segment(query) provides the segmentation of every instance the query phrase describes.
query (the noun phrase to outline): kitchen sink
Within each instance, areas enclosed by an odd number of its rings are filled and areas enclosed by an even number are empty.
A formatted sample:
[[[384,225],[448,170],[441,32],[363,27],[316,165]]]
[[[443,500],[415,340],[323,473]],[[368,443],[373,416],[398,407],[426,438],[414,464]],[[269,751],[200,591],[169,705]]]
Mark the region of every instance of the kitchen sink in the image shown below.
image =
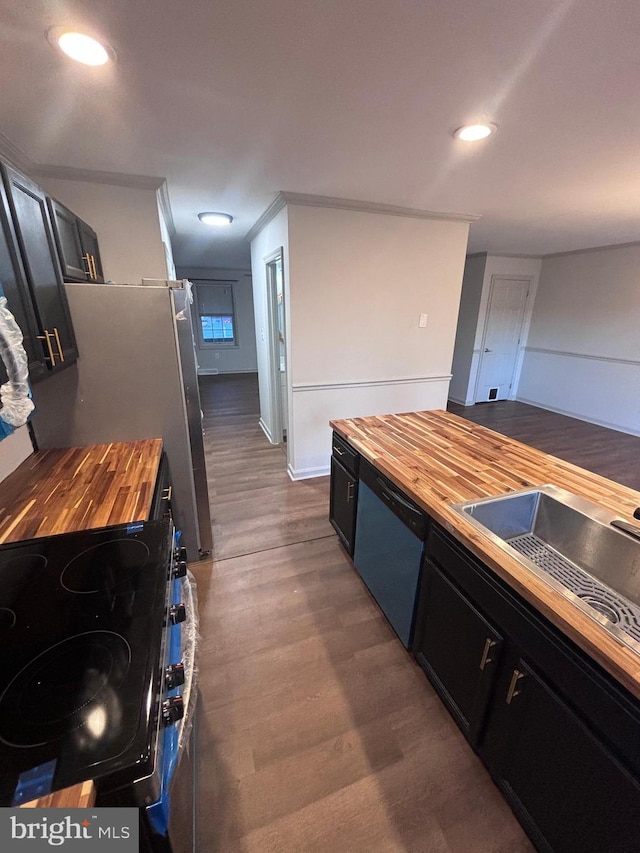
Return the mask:
[[[557,487],[546,485],[538,488],[452,505],[453,509],[501,548],[515,558],[524,566],[568,598],[589,616],[604,625],[619,642],[632,646],[637,653],[640,649],[640,540],[612,526],[618,517],[598,506]]]

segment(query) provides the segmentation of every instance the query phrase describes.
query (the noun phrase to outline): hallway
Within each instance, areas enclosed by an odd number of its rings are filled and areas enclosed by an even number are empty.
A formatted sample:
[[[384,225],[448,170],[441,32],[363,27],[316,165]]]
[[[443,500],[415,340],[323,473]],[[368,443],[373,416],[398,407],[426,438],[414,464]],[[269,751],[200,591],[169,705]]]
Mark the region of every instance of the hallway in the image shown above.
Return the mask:
[[[260,429],[256,378],[246,375],[202,377],[201,388],[214,538],[214,560],[190,566],[197,577],[201,619],[199,672],[202,709],[199,720],[199,850],[203,853],[341,853],[414,851],[418,853],[522,853],[533,849],[484,769],[441,704],[419,667],[402,647],[354,571],[328,520],[328,477],[291,483],[282,449],[269,444]]]

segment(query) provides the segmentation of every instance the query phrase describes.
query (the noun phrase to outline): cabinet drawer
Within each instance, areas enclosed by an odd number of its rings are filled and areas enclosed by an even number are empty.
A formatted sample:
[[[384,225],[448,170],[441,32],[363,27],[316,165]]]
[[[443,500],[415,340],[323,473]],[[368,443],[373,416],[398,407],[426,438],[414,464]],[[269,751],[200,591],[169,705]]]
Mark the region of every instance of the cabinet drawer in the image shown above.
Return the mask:
[[[348,471],[356,477],[358,474],[360,456],[350,445],[334,432],[332,439],[332,454],[340,463]]]

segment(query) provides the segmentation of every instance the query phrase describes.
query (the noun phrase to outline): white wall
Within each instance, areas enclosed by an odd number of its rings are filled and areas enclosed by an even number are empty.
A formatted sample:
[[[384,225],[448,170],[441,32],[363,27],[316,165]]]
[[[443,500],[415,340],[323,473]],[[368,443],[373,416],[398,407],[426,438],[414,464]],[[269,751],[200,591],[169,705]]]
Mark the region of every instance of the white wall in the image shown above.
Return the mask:
[[[299,205],[288,205],[289,253],[288,287],[291,400],[290,414],[289,471],[296,478],[328,473],[330,453],[329,419],[446,407],[456,325],[469,223],[421,219],[349,210]],[[418,328],[419,313],[428,313],[427,328]]]
[[[257,358],[260,404],[260,425],[269,439],[276,435],[272,405],[272,383],[269,326],[268,291],[265,260],[279,248],[283,248],[283,262],[286,317],[286,328],[290,330],[290,314],[289,310],[290,292],[288,210],[285,206],[273,219],[271,219],[251,242],[251,260],[257,353]],[[287,335],[287,363],[291,365],[290,335]],[[290,397],[290,370],[288,376],[289,388],[288,393]]]
[[[451,399],[464,405],[474,405],[477,379],[481,359],[482,345],[492,282],[495,276],[531,279],[531,285],[526,303],[521,340],[517,355],[510,399],[515,399],[517,395],[526,345],[543,260],[539,258],[525,258],[491,255],[477,255],[467,258],[460,316],[456,338],[453,373],[450,392]],[[476,315],[475,326],[473,320],[474,311]]]
[[[640,436],[640,246],[624,246],[548,257],[544,259],[524,360],[518,396],[520,400]]]
[[[196,287],[206,287],[205,281],[217,281],[232,282],[235,316],[235,329],[238,343],[235,347],[203,345],[200,338],[198,320],[196,315],[197,303],[193,304],[194,328],[196,334],[197,356],[199,367],[198,374],[257,372],[257,357],[252,284],[250,271],[195,267],[178,267],[177,272],[179,278],[188,278]]]
[[[90,182],[48,178],[38,178],[38,182],[46,191],[68,207],[94,229],[98,236],[105,281],[109,280],[121,283],[140,283],[142,278],[167,279],[168,275],[165,251],[162,235],[156,190],[125,187]]]

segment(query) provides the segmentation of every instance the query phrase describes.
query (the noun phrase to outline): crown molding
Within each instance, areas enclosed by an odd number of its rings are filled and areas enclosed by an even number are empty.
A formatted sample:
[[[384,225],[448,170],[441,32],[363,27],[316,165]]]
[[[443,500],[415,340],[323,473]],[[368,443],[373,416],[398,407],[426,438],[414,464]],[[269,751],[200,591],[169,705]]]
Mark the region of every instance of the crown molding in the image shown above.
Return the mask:
[[[245,240],[251,242],[274,217],[285,207],[287,203],[284,197],[283,193],[279,192],[271,203],[261,215],[251,228],[245,235]]]
[[[157,191],[158,202],[166,223],[170,236],[175,238],[176,232],[169,195],[167,183],[165,179]]]
[[[250,241],[287,205],[298,205],[351,211],[436,221],[450,221],[470,223],[481,219],[480,215],[442,212],[431,211],[357,200],[280,191],[274,200],[259,218],[246,235],[246,239]]]
[[[6,161],[12,166],[20,171],[32,174],[37,165],[7,137],[0,132],[0,158]]]
[[[165,183],[165,179],[161,177],[94,170],[46,164],[33,164],[30,174],[34,177],[38,177],[104,184],[132,188],[158,190]]]
[[[285,191],[279,193],[285,204],[299,205],[348,210],[352,211],[421,219],[466,222],[474,222],[480,219],[480,215],[472,214],[440,212],[390,205],[381,203],[331,197],[303,194]]]
[[[609,244],[579,249],[546,254],[542,256],[543,260],[568,256],[590,253],[614,249],[631,248],[640,246],[640,241],[632,241],[630,242]]]

